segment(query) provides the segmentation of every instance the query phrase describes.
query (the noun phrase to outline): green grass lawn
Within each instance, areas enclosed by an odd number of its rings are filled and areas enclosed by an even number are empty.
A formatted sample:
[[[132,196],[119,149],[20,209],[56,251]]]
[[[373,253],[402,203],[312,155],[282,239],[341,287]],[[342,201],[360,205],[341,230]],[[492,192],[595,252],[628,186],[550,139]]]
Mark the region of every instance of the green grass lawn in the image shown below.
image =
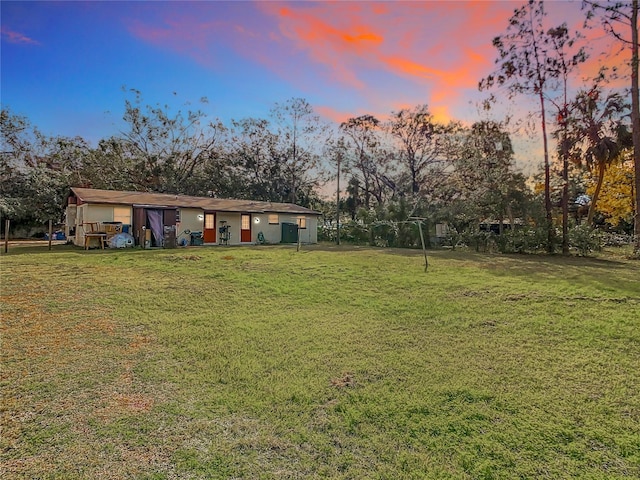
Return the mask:
[[[421,252],[359,248],[344,249],[313,247],[203,248],[148,251],[87,251],[61,246],[51,250],[20,246],[0,257],[2,314],[0,475],[4,478],[142,478],[227,478],[272,479],[297,478],[391,479],[568,478],[593,479],[640,478],[640,264],[611,254],[589,259],[536,256],[504,256],[442,251],[430,252],[430,270],[425,275]]]

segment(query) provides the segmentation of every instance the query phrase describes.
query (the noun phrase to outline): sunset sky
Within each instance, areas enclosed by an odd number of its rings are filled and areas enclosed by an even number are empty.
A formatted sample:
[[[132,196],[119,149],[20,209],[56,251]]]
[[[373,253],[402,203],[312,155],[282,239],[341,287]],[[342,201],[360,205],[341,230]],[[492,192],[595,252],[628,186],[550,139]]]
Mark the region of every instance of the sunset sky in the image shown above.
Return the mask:
[[[189,101],[195,106],[201,97],[209,98],[203,111],[224,121],[249,117],[266,118],[274,104],[295,97],[305,98],[323,118],[337,123],[355,115],[372,114],[382,119],[394,110],[426,103],[439,120],[455,119],[468,123],[487,117],[478,111],[477,103],[487,95],[477,91],[478,81],[493,70],[496,52],[491,39],[505,31],[509,17],[522,2],[503,1],[347,2],[208,1],[196,2],[21,2],[1,1],[1,105],[29,118],[42,132],[51,135],[81,136],[93,142],[118,132],[125,98],[122,87],[139,89],[146,104],[169,103],[175,111]],[[566,21],[571,29],[581,28],[584,16],[579,1],[546,1],[549,27]],[[585,33],[597,40],[603,33],[590,31]]]

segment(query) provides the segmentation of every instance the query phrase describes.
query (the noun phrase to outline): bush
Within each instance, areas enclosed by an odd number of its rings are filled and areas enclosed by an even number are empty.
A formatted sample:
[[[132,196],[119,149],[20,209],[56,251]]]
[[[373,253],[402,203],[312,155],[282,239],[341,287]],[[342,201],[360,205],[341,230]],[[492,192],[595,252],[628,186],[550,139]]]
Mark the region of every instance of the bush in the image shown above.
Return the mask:
[[[350,221],[349,223],[341,225],[341,239],[347,242],[352,243],[358,245],[366,245],[369,241],[369,230],[366,226],[355,221]]]
[[[545,249],[547,231],[543,228],[534,228],[527,226],[522,227],[518,227],[513,230],[505,230],[496,241],[501,253],[536,253]]]
[[[603,240],[601,232],[593,229],[587,225],[577,225],[569,230],[569,238],[570,248],[575,249],[580,256],[586,256],[594,251],[601,251]]]
[[[629,235],[611,232],[603,232],[601,235],[602,246],[607,246],[620,247],[630,245],[633,243],[633,236]]]

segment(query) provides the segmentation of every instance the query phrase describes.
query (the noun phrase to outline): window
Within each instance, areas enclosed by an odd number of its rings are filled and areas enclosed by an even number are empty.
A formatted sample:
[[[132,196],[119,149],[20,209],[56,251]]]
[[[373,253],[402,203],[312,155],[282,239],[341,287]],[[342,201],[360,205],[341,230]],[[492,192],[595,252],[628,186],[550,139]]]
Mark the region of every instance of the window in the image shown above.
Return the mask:
[[[241,217],[241,229],[244,230],[248,230],[252,227],[250,227],[250,221],[251,217],[252,216],[243,214]]]
[[[131,209],[127,207],[114,207],[113,212],[113,222],[120,222],[125,225],[131,225]]]
[[[278,224],[279,222],[279,218],[278,214],[269,214],[268,217],[268,223],[271,224]]]
[[[306,229],[306,217],[298,217],[297,220],[297,224],[300,229]]]
[[[206,213],[205,216],[205,221],[204,228],[207,229],[214,229],[215,227],[215,215],[212,213]]]

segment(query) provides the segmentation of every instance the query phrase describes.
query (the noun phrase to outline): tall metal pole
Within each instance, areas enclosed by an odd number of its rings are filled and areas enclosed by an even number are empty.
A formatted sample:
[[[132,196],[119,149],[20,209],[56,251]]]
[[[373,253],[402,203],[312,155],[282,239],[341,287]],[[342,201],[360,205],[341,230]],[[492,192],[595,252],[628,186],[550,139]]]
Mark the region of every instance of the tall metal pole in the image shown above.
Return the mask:
[[[340,152],[337,156],[337,183],[336,200],[336,204],[337,238],[337,245],[340,245],[340,186],[340,165],[341,155]]]
[[[427,272],[428,268],[428,262],[426,250],[423,233],[422,230],[422,220],[417,220],[416,222],[419,229],[422,247],[425,260],[425,272]]]

